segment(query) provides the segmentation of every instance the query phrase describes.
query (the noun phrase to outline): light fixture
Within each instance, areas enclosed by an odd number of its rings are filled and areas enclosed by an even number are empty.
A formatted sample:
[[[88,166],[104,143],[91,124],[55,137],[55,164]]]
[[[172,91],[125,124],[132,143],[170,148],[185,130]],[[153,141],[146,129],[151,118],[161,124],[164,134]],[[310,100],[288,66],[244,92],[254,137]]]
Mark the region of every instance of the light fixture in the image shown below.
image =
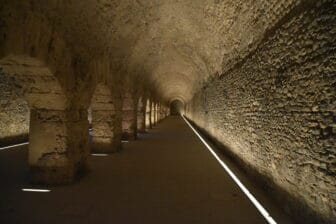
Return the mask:
[[[108,154],[100,153],[93,153],[90,155],[94,156],[103,157],[104,156],[108,156]]]
[[[27,188],[23,188],[22,191],[29,192],[37,192],[46,193],[51,191],[47,189],[37,189]]]
[[[198,137],[211,153],[224,169],[238,186],[245,194],[250,200],[262,215],[267,221],[270,224],[276,224],[276,222],[269,214],[266,210],[241,182],[238,178],[231,170],[219,157],[210,146],[201,136],[190,123],[183,115],[182,117],[183,119]]]

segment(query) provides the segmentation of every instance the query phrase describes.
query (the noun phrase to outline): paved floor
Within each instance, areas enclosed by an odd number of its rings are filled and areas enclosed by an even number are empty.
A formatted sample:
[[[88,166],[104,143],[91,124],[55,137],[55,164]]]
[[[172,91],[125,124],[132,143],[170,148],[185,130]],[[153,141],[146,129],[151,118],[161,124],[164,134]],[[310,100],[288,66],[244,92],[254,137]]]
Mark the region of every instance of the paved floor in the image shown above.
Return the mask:
[[[148,133],[140,136],[139,140],[123,144],[125,148],[121,153],[113,154],[106,157],[90,157],[92,171],[79,182],[67,186],[51,187],[51,193],[42,193],[22,192],[21,188],[36,187],[29,185],[26,179],[27,173],[27,150],[25,146],[14,149],[0,151],[0,224],[17,223],[48,224],[57,223],[68,224],[81,223],[152,224],[176,224],[180,223],[185,224],[240,223],[267,223],[253,205],[234,183],[182,119],[178,117],[168,117]]]

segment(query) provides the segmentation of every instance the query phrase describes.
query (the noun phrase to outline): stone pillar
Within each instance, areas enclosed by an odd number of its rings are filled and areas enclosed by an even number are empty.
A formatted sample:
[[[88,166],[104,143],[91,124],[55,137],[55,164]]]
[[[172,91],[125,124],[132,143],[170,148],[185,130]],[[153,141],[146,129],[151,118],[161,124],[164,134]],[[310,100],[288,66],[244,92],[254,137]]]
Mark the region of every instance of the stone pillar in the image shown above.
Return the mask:
[[[158,104],[154,103],[154,124],[157,125],[157,105]]]
[[[30,173],[32,182],[36,183],[51,184],[56,184],[69,183],[73,181],[75,177],[87,167],[88,145],[87,138],[88,140],[88,128],[87,111],[71,111],[39,109],[32,109],[30,115],[29,158]]]
[[[166,119],[167,116],[167,109],[166,105],[163,109],[163,114]]]
[[[161,119],[160,108],[160,103],[158,103],[157,106],[157,120],[159,123]]]
[[[164,111],[165,107],[163,104],[161,108],[161,115],[163,120],[165,117],[165,112]]]
[[[165,106],[163,106],[162,109],[162,114],[163,118],[166,118],[165,110]]]
[[[147,130],[151,128],[151,104],[149,99],[147,99],[145,107],[146,109],[145,117],[146,116],[145,120],[146,124],[146,130]]]
[[[123,135],[123,130],[122,126],[123,114],[121,96],[121,94],[118,94],[114,95],[114,103],[115,109],[114,120],[114,124],[113,131],[114,133],[113,138],[114,146],[118,152],[122,150],[122,142],[121,142]]]
[[[136,138],[137,115],[136,102],[135,98],[134,98],[129,92],[124,95],[122,105],[123,110],[122,111],[122,129],[123,131],[122,138],[126,140],[135,140]]]
[[[75,176],[74,177],[83,175],[84,172],[88,169],[88,165],[89,145],[89,136],[88,132],[89,126],[88,117],[88,113],[87,109],[80,109],[76,110],[68,110],[67,113],[67,123],[66,121],[67,126],[68,146],[68,157],[73,161],[74,165],[74,172]]]
[[[159,116],[158,103],[155,105],[156,113],[156,123],[160,122],[159,121]]]
[[[67,96],[63,92],[64,88],[48,67],[45,67],[45,63],[34,58],[22,56],[13,55],[1,61],[0,66],[6,73],[12,76],[19,85],[23,88],[24,96],[30,108],[29,148],[28,157],[31,179],[32,182],[42,184],[60,184],[72,182],[78,174],[82,173],[87,168],[88,146],[88,131],[89,125],[87,108],[82,108],[83,104],[77,102],[71,102]],[[76,87],[70,98],[75,100]]]
[[[114,144],[114,135],[113,131],[114,125],[114,111],[108,110],[93,110],[92,117],[93,115],[92,126],[92,152],[101,153],[109,153],[117,151],[116,144]]]
[[[146,100],[144,98],[140,98],[138,103],[137,118],[137,123],[138,131],[142,133],[145,132],[146,128]]]
[[[155,116],[155,103],[153,102],[151,102],[151,128],[156,125],[155,118],[156,114]]]
[[[92,152],[99,153],[110,153],[118,151],[118,144],[114,140],[114,121],[115,115],[114,117],[115,110],[114,106],[112,102],[112,96],[110,90],[106,87],[102,85],[98,85],[96,88],[96,91],[92,99],[91,105],[92,115]]]
[[[164,105],[160,104],[159,115],[160,113],[160,120],[163,120],[164,119],[163,110],[163,106]]]
[[[165,106],[163,104],[161,112],[162,114],[163,119],[166,118],[165,111]]]
[[[156,118],[156,122],[158,123],[160,121],[159,116],[159,105],[157,102],[156,107],[156,115],[157,113]]]

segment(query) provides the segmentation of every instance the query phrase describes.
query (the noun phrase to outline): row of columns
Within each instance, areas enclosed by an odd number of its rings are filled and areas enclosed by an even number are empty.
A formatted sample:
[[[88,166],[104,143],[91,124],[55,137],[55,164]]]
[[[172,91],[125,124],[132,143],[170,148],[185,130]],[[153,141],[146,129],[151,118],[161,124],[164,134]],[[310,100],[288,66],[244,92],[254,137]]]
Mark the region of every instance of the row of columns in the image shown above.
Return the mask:
[[[126,98],[120,110],[112,103],[111,96],[108,89],[100,87],[98,93],[92,98],[90,116],[85,112],[81,114],[76,118],[70,119],[68,114],[64,114],[56,112],[51,113],[44,111],[31,111],[30,150],[30,162],[31,174],[33,182],[45,184],[59,184],[72,182],[80,170],[87,169],[87,158],[89,153],[114,153],[122,150],[122,141],[125,140],[129,141],[136,140],[138,133],[145,133],[157,124],[168,115],[168,107],[149,99],[140,98],[132,100]],[[57,148],[54,153],[45,153],[37,154],[36,150],[44,147]],[[78,126],[73,122],[81,122],[82,124]],[[72,147],[77,150],[69,151],[69,147]],[[75,131],[80,132],[75,135]],[[70,128],[73,132],[69,132]],[[88,120],[91,120],[90,125]],[[90,134],[88,136],[88,129]]]
[[[150,101],[146,107],[147,109],[145,115],[146,115],[145,120],[146,121],[145,125],[146,129],[152,128],[154,126],[158,123],[163,119],[169,115],[169,108],[159,103],[151,102]]]
[[[32,182],[44,184],[60,184],[72,182],[76,177],[88,168],[88,157],[91,152],[100,153],[112,153],[122,150],[122,140],[136,140],[138,131],[143,133],[154,126],[167,115],[167,107],[147,95],[138,93],[131,85],[111,86],[106,83],[115,83],[117,82],[100,81],[93,86],[92,93],[88,91],[84,92],[78,91],[65,93],[58,80],[53,74],[41,61],[30,57],[12,56],[0,60],[0,68],[14,79],[18,86],[22,86],[23,98],[27,101],[30,110],[29,153],[29,160],[30,174]],[[99,67],[98,71],[104,70]]]
[[[99,103],[92,103],[92,151],[98,153],[112,153],[121,150],[121,146],[120,142],[123,140],[136,140],[138,133],[144,133],[154,126],[169,114],[168,107],[154,101],[142,97],[138,98],[132,97],[131,94],[126,94],[123,103],[121,114],[121,127],[117,128],[119,122],[115,119],[118,112],[114,110],[112,105],[108,101],[105,95],[98,98]],[[117,130],[122,130],[120,135]]]

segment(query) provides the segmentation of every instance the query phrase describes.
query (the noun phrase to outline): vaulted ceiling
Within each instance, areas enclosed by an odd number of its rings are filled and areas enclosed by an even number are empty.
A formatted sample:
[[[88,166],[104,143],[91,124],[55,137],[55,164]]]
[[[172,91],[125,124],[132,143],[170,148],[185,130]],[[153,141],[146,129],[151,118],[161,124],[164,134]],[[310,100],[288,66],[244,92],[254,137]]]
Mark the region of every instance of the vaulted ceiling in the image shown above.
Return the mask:
[[[18,8],[25,4],[34,12],[45,17],[65,38],[78,54],[89,57],[97,57],[108,54],[112,63],[120,65],[129,73],[136,73],[149,79],[159,95],[167,101],[179,97],[187,102],[209,77],[217,74],[221,74],[253,47],[263,36],[270,24],[274,24],[276,20],[285,9],[294,4],[293,1],[263,0],[47,0],[32,0],[24,3],[18,1]]]

